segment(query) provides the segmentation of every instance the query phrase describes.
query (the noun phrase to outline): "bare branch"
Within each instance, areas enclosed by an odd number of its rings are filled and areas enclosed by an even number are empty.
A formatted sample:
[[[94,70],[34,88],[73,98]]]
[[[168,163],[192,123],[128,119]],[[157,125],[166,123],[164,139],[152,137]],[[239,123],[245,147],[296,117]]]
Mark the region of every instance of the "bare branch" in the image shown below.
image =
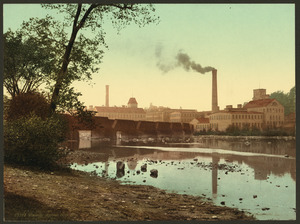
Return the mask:
[[[92,4],[85,13],[80,22],[78,28],[79,29],[83,26],[87,18],[93,9],[99,6],[99,4]]]
[[[119,4],[111,4],[109,5],[120,9],[128,9],[132,10],[133,8],[133,4],[123,4],[123,6]]]

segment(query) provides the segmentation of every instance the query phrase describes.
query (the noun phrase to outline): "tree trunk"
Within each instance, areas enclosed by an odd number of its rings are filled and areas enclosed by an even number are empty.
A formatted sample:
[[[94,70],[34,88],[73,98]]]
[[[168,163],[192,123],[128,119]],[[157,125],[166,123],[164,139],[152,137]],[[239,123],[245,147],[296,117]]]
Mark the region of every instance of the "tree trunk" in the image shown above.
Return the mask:
[[[77,10],[76,14],[74,18],[72,33],[64,55],[63,58],[63,63],[61,68],[57,75],[57,77],[52,96],[50,106],[50,112],[53,113],[55,112],[57,106],[57,102],[60,90],[61,90],[63,82],[66,78],[67,70],[69,62],[72,49],[78,32],[83,26],[87,18],[91,12],[96,6],[97,8],[97,4],[92,4],[85,13],[80,22],[78,24],[79,17],[81,12],[82,4],[78,4]]]

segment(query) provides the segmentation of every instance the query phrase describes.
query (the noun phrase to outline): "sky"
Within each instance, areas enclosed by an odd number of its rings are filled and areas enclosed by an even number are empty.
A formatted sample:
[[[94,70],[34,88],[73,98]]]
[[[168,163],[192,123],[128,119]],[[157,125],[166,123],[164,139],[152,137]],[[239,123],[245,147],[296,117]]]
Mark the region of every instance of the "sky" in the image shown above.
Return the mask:
[[[98,72],[92,76],[92,83],[75,82],[73,86],[83,95],[79,98],[87,105],[100,106],[105,105],[105,85],[110,85],[110,106],[119,106],[126,105],[130,97],[135,97],[138,103],[138,107],[145,108],[149,107],[151,103],[156,106],[163,106],[172,108],[195,109],[199,111],[211,110],[212,82],[211,71],[203,74],[192,69],[187,70],[182,66],[176,66],[178,53],[189,57],[190,61],[203,67],[212,67],[218,70],[218,103],[221,110],[228,105],[236,106],[252,100],[253,94],[253,89],[263,88],[267,90],[267,95],[278,90],[287,93],[295,84],[295,4],[156,4],[156,13],[160,18],[160,23],[147,25],[141,28],[134,24],[127,27],[119,33],[109,23],[105,24],[106,39],[109,49],[105,50],[103,61]],[[60,16],[48,10],[43,9],[37,4],[4,4],[4,33],[9,28],[15,30],[19,28],[23,20],[27,20],[31,17],[44,17],[47,13],[56,16]],[[162,67],[171,69],[162,71]]]

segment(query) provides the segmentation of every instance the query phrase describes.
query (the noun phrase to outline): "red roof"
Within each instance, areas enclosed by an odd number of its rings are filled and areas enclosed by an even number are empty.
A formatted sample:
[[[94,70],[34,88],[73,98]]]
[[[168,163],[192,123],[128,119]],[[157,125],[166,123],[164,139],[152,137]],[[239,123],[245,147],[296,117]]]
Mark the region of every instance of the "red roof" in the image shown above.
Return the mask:
[[[264,107],[268,105],[276,99],[260,99],[262,100],[257,100],[251,101],[244,106],[244,108],[248,108]]]
[[[196,118],[199,122],[200,123],[209,123],[209,118]]]
[[[136,99],[132,97],[132,98],[129,99],[128,104],[137,104],[137,103]]]
[[[144,109],[142,108],[136,108],[120,107],[97,107],[96,105],[95,109],[96,107],[97,112],[102,113],[145,113]]]

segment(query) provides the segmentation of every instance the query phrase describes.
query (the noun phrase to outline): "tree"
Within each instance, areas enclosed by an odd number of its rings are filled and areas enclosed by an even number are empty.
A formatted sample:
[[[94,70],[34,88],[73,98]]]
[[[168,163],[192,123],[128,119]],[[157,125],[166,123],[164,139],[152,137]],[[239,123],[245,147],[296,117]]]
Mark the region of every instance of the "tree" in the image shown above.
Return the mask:
[[[28,21],[23,23],[20,29],[15,32],[9,31],[4,34],[5,40],[4,48],[5,52],[4,58],[5,58],[4,86],[13,98],[20,94],[38,91],[38,87],[43,84],[50,93],[53,89],[56,75],[58,72],[66,45],[68,41],[64,26],[61,22],[55,21],[53,17],[48,16],[45,18],[32,18]],[[80,35],[73,50],[72,61],[69,65],[68,74],[68,79],[65,79],[63,85],[64,92],[58,97],[58,110],[70,109],[65,106],[76,107],[80,104],[77,97],[81,94],[76,92],[70,86],[73,80],[84,81],[91,79],[91,74],[99,69],[96,65],[100,64],[103,52],[104,51],[96,46],[102,41],[88,42],[83,38]]]
[[[62,89],[65,84],[69,85],[72,80],[69,73],[69,66],[73,61],[73,55],[76,51],[75,48],[78,43],[75,42],[77,38],[82,39],[78,42],[87,47],[99,47],[99,44],[105,44],[104,38],[104,34],[102,26],[106,17],[111,20],[114,26],[119,30],[133,22],[140,26],[157,21],[158,21],[158,17],[154,17],[152,14],[155,10],[152,5],[126,4],[110,4],[106,5],[94,3],[95,4],[47,4],[43,5],[45,8],[57,10],[65,15],[65,21],[64,25],[71,25],[72,29],[71,34],[65,47],[63,55],[60,62],[60,68],[55,77],[55,82],[51,98],[51,106],[50,108],[53,113],[56,110],[61,89]],[[82,34],[79,35],[79,31],[84,29],[88,29],[93,32],[98,31],[98,33],[92,38]]]
[[[291,87],[289,94],[288,92],[289,105],[288,103],[289,107],[289,112],[291,113],[296,111],[296,97],[295,86],[292,89]]]
[[[33,92],[44,82],[47,75],[51,66],[48,59],[48,51],[44,48],[39,45],[35,39],[29,36],[24,39],[24,33],[19,31],[13,32],[10,30],[4,34],[4,86],[8,92],[13,98],[20,94],[26,93]]]
[[[50,109],[51,112],[68,109],[82,107],[82,103],[78,99],[80,93],[76,93],[70,86],[75,81],[86,81],[91,80],[92,74],[97,72],[102,61],[104,50],[107,46],[105,42],[105,33],[103,29],[103,25],[104,21],[110,20],[118,31],[131,23],[135,23],[140,26],[160,20],[151,14],[155,11],[153,5],[121,4],[112,4],[108,5],[96,4],[44,4],[43,7],[50,9],[56,10],[64,15],[64,21],[59,21],[48,15],[44,18],[32,18],[28,21],[24,22],[19,30],[15,32],[9,31],[4,35],[5,39],[4,85],[12,97],[22,93],[36,91],[41,84],[45,84],[45,88],[49,91]],[[71,34],[67,33],[68,27],[71,27]]]
[[[295,92],[295,87],[294,87],[289,91],[290,92],[285,94],[283,91],[277,91],[270,94],[270,98],[275,99],[283,105],[285,110],[285,115],[287,115],[293,112],[295,112],[296,101],[295,100],[296,97]]]

